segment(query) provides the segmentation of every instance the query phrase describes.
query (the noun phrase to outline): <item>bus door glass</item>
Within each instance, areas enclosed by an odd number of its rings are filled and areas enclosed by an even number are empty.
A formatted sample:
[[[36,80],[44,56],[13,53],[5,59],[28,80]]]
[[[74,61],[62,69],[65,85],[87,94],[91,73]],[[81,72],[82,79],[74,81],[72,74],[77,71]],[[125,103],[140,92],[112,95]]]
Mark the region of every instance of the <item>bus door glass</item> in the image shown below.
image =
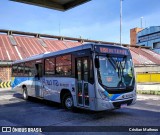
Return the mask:
[[[43,74],[43,72],[42,63],[36,63],[35,66],[36,70],[35,77],[35,96],[38,97],[43,97],[43,94],[41,90],[42,90],[41,81],[40,80]]]
[[[88,107],[89,105],[89,93],[88,89],[89,85],[88,87],[89,75],[89,59],[85,57],[83,58],[77,58],[76,61],[76,69],[77,85],[77,101],[79,106],[83,106]]]
[[[37,63],[35,64],[36,70],[35,78],[36,77],[39,81],[40,79],[41,78],[43,74],[42,63]]]

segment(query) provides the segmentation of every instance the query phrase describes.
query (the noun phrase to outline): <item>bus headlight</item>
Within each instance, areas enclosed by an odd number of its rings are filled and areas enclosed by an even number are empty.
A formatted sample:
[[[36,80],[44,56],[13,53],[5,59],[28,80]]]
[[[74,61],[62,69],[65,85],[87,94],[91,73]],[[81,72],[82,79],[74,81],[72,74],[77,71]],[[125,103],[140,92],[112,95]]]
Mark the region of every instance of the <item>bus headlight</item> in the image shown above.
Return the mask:
[[[103,91],[99,89],[98,92],[99,90],[100,96],[101,96],[103,100],[105,100],[109,101],[108,93],[105,91]]]

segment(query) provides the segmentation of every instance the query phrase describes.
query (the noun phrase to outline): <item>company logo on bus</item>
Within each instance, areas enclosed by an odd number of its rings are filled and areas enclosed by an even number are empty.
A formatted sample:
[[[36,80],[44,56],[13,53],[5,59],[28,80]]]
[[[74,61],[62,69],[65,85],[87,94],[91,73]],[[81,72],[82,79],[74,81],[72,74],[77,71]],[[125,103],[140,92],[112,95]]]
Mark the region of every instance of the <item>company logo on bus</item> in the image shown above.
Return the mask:
[[[107,82],[112,82],[112,77],[108,77],[106,78]]]
[[[101,53],[105,53],[114,54],[127,55],[128,55],[127,49],[126,51],[125,49],[113,48],[101,47],[99,48],[100,52]]]
[[[54,80],[50,79],[50,80],[45,79],[47,80],[43,79],[42,82],[44,85],[48,85],[59,86],[59,84],[58,80]]]

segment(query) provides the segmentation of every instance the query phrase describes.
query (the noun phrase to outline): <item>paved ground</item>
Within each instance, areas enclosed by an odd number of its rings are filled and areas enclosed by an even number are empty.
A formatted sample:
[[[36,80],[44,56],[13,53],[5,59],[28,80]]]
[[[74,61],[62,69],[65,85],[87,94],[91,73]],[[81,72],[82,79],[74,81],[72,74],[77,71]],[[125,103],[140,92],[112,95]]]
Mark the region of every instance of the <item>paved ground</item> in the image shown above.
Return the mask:
[[[32,99],[28,101],[24,101],[19,94],[15,94],[13,91],[5,89],[5,90],[0,89],[0,126],[86,126],[137,126],[160,126],[160,96],[152,95],[138,95],[138,99],[136,104],[132,106],[123,108],[118,110],[111,111],[95,112],[87,111],[78,109],[76,112],[72,112],[64,110],[59,104],[55,103],[51,103],[43,101]],[[160,134],[160,132],[141,132],[141,134]],[[68,133],[56,133],[59,134],[90,134],[88,133],[81,132],[77,133]],[[128,132],[127,134],[138,134],[135,132]],[[121,132],[122,133],[109,133],[112,134],[125,134]],[[51,133],[42,133],[45,134],[53,134]],[[97,134],[96,132],[92,134]],[[105,134],[104,132],[100,134]]]

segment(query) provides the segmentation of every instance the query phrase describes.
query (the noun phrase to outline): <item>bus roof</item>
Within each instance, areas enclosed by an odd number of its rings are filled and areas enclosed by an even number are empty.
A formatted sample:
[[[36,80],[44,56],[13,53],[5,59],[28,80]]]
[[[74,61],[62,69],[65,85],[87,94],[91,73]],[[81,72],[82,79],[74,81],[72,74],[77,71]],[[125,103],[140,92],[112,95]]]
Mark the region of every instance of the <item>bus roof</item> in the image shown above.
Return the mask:
[[[70,48],[67,49],[54,52],[48,52],[41,54],[34,55],[30,57],[20,60],[18,60],[12,63],[13,64],[20,63],[28,61],[36,60],[49,57],[58,55],[63,54],[69,53],[71,52],[78,51],[91,48],[92,50],[94,46],[100,46],[98,45],[104,46],[102,45],[112,47],[125,48],[125,49],[127,48],[122,46],[116,45],[105,44],[97,43],[86,43],[82,45],[76,47]]]

